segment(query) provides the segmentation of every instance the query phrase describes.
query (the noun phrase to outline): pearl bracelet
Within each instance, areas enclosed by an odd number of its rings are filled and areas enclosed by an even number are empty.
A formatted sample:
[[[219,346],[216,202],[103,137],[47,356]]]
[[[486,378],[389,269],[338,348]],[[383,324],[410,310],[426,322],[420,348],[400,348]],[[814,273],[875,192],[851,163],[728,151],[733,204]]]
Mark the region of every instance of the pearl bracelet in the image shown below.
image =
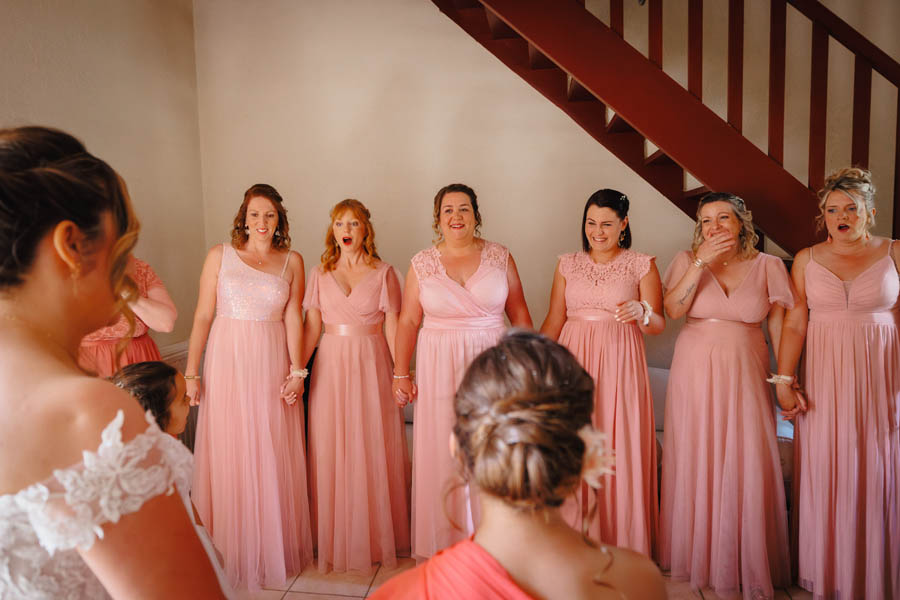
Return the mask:
[[[644,309],[644,313],[641,322],[643,326],[648,326],[651,318],[653,314],[652,308],[648,301],[642,299],[640,302]]]
[[[305,379],[309,373],[307,368],[299,369],[293,368],[290,372],[288,376],[290,378],[294,378]]]
[[[791,385],[795,382],[795,377],[791,375],[787,375],[777,374],[772,373],[770,377],[766,379],[767,382],[775,384],[782,384]]]
[[[403,375],[394,375],[396,374],[392,375],[393,379],[409,379],[410,377],[410,375],[409,374]]]

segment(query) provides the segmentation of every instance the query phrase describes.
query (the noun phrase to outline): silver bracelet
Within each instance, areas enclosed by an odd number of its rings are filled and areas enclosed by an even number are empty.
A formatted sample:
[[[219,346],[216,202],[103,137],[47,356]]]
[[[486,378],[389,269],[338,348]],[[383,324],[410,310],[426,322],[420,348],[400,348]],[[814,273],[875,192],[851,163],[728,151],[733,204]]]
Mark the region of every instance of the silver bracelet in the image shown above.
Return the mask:
[[[394,375],[396,374],[392,375],[393,379],[409,379],[410,377],[410,375],[409,374],[405,375]]]
[[[644,309],[644,313],[642,319],[642,326],[648,326],[651,318],[653,314],[653,310],[649,302],[645,300],[641,300],[640,303]]]
[[[706,262],[705,262],[701,259],[695,255],[692,264],[696,267],[700,269],[702,269],[706,266]]]
[[[770,377],[766,379],[767,382],[775,384],[782,384],[791,385],[795,382],[795,377],[791,375],[776,374],[772,373]]]

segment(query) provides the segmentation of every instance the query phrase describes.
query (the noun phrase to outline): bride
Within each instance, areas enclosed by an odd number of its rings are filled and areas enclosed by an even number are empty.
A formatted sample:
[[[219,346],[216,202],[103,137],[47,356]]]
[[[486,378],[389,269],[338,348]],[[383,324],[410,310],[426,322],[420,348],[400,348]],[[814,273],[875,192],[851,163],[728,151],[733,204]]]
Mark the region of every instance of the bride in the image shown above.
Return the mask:
[[[106,381],[86,376],[76,365],[79,343],[85,334],[107,324],[135,293],[135,286],[123,273],[138,230],[123,181],[106,163],[88,154],[78,140],[57,130],[29,127],[0,130],[0,598],[222,598],[216,577],[175,488],[190,484],[191,456],[179,442],[159,430],[132,398]]]

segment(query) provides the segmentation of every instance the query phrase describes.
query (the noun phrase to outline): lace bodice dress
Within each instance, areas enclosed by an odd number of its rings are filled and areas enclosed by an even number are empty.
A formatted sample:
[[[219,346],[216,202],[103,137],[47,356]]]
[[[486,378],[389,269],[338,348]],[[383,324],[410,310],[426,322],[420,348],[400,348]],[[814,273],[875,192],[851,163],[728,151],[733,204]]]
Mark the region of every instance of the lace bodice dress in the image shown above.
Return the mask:
[[[121,409],[103,431],[97,451],[84,450],[82,462],[67,468],[55,470],[49,479],[32,485],[14,494],[0,496],[0,600],[45,600],[109,598],[107,592],[76,550],[90,548],[96,540],[103,537],[105,524],[118,522],[122,516],[136,512],[151,498],[189,488],[192,468],[192,455],[180,442],[159,429],[150,413],[146,415],[147,429],[126,443],[121,439],[124,414]]]

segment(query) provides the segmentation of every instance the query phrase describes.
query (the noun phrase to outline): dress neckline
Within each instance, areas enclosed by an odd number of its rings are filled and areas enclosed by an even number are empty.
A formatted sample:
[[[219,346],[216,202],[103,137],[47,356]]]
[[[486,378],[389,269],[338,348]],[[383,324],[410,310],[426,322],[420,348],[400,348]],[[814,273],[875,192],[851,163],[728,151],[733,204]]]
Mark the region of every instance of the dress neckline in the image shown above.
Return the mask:
[[[890,259],[891,255],[890,248],[891,244],[888,244],[888,252],[860,272],[852,279],[842,279],[830,269],[814,258],[812,251],[810,254],[810,261],[815,264],[835,279],[843,284],[847,287],[852,286],[856,281],[860,279],[870,271],[877,265],[885,259]]]
[[[345,298],[349,298],[358,287],[369,279],[373,275],[379,271],[381,267],[380,265],[385,263],[380,263],[379,265],[373,268],[361,279],[356,284],[356,285],[350,288],[349,292],[344,289],[344,288],[334,275],[336,268],[328,272],[333,282]]]
[[[482,239],[483,243],[479,253],[479,264],[475,271],[462,283],[449,276],[441,259],[442,255],[439,249],[435,245],[432,248],[435,254],[435,258],[439,267],[441,274],[461,288],[468,291],[468,283],[473,280],[483,267],[485,254],[488,242]]]
[[[285,270],[290,257],[290,251],[288,251],[283,269],[281,275],[276,275],[254,267],[245,262],[235,248],[229,244],[227,247],[231,249],[240,264],[252,271],[273,277],[287,284],[288,282],[283,276]]]
[[[765,253],[759,251],[756,256],[748,261],[752,263],[747,272],[738,285],[733,288],[729,294],[721,284],[716,276],[712,272],[707,269],[708,274],[713,280],[726,299],[730,300],[744,285],[745,283],[750,277],[754,269],[756,268],[761,256]]]

